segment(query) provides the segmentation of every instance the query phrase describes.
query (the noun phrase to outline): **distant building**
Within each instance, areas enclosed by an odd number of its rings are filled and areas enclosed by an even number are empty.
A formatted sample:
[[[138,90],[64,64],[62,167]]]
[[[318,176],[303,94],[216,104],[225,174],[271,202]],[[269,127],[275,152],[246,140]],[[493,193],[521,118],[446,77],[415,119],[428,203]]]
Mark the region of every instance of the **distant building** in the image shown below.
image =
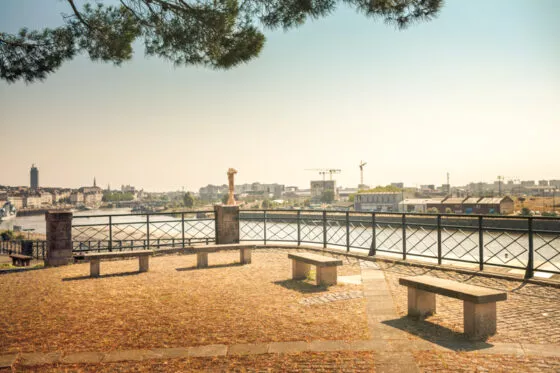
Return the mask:
[[[33,164],[30,170],[30,188],[34,190],[37,190],[39,187],[39,172],[35,165]]]
[[[310,182],[311,198],[318,199],[322,196],[324,191],[332,190],[334,194],[334,199],[336,200],[338,199],[336,185],[336,180],[316,180]]]
[[[560,189],[560,180],[549,180],[549,185],[552,187],[556,187],[554,188]]]
[[[350,201],[349,200],[350,195],[359,193],[357,188],[339,188],[338,191],[339,200],[342,202]]]
[[[70,202],[73,204],[79,204],[84,202],[84,194],[80,192],[73,192],[70,196]]]
[[[228,193],[229,188],[228,187],[228,186],[224,184],[219,186],[209,184],[205,187],[201,187],[199,190],[200,199],[203,200],[208,201],[212,201],[220,199],[222,195]]]
[[[412,213],[426,213],[428,210],[428,203],[435,203],[440,204],[442,199],[405,199],[399,203],[399,212]]]
[[[539,180],[538,183],[539,186],[549,186],[549,181],[547,180]]]
[[[126,185],[121,185],[121,192],[124,193],[130,193],[134,194],[136,191],[135,187],[134,186]]]
[[[404,188],[404,183],[402,182],[393,182],[389,185],[402,189]]]
[[[520,183],[522,187],[530,187],[535,186],[535,181],[533,180],[527,180],[525,181],[521,181],[521,183]]]
[[[354,207],[356,211],[390,212],[397,212],[399,209],[399,204],[402,200],[403,194],[400,192],[365,192],[363,193],[359,193],[355,196],[354,203]]]
[[[448,213],[450,208],[451,213],[462,214],[501,214],[505,215],[513,213],[514,209],[514,202],[510,197],[490,198],[473,197],[463,198],[453,198],[449,197],[441,201],[429,201],[427,204],[428,211],[435,208],[438,213]]]
[[[8,199],[8,200],[16,209],[20,209],[24,208],[24,197],[23,197],[20,195],[14,195],[10,196],[9,194]]]
[[[24,202],[24,207],[29,208],[39,208],[42,206],[42,202],[41,195],[37,193],[30,193],[25,197]]]

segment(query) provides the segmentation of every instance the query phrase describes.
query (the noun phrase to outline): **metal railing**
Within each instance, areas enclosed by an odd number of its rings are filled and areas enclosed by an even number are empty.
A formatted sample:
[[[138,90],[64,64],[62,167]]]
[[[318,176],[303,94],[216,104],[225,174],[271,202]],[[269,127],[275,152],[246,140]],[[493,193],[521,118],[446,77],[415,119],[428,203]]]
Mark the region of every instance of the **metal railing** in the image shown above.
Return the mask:
[[[47,249],[46,241],[40,240],[8,240],[6,241],[0,240],[0,254],[8,255],[15,254],[19,254],[31,256],[38,260],[45,260],[46,256]]]
[[[379,253],[404,259],[412,257],[440,264],[457,262],[483,269],[487,266],[498,266],[522,271],[528,279],[538,272],[560,274],[560,218],[538,217],[438,214],[420,214],[292,210],[242,210],[239,214],[239,241],[282,242],[300,245],[338,246],[348,251],[365,251],[369,256]],[[72,235],[74,252],[127,250],[183,247],[193,244],[215,242],[215,217],[213,211],[187,211],[174,214],[164,213],[79,216],[73,216]]]
[[[260,210],[240,211],[240,241],[283,242],[343,247],[347,250],[365,250],[371,255],[382,253],[404,259],[415,257],[441,264],[445,262],[460,262],[477,266],[481,271],[486,266],[497,266],[524,271],[527,278],[533,277],[535,271],[550,273],[560,273],[560,219],[543,217],[437,214],[376,213],[326,211]]]
[[[84,252],[121,251],[125,250],[171,248],[182,247],[197,243],[209,243],[215,241],[215,220],[213,211],[186,211],[177,213],[148,213],[104,215],[74,216],[72,226],[73,251],[77,253]]]

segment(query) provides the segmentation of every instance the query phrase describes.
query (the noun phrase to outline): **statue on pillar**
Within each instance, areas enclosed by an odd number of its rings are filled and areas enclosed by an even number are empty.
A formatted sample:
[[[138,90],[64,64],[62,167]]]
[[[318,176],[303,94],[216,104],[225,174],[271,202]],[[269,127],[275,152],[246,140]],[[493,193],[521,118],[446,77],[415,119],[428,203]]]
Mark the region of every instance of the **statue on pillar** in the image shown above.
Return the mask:
[[[227,171],[229,186],[229,195],[227,203],[228,206],[235,206],[236,204],[234,197],[234,176],[237,172],[238,171],[233,168],[229,168],[228,173]]]

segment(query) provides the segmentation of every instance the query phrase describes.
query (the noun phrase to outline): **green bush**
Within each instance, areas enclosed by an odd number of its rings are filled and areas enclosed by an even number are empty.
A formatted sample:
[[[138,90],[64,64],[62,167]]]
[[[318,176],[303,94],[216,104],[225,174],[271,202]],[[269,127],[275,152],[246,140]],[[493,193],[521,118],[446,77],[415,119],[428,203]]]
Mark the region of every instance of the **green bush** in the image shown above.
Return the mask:
[[[13,231],[9,230],[5,230],[1,232],[0,233],[0,237],[3,241],[7,241],[12,240],[14,235],[13,236]]]

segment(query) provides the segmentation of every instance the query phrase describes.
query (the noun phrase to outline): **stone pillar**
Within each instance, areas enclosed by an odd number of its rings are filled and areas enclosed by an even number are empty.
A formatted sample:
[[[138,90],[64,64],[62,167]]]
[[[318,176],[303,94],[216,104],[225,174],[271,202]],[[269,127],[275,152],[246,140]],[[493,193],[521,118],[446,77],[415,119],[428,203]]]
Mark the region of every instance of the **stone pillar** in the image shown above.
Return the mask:
[[[143,255],[145,256],[139,256],[139,272],[148,272],[149,270],[149,256]]]
[[[310,264],[305,263],[297,260],[296,259],[292,259],[292,279],[296,280],[303,279],[307,278],[310,272]]]
[[[240,263],[243,264],[250,264],[251,262],[251,257],[252,249],[249,247],[245,248],[241,248],[240,251]]]
[[[73,262],[72,247],[72,235],[71,231],[72,221],[72,212],[68,211],[49,211],[45,215],[46,219],[47,249],[46,266],[57,266],[69,264]]]
[[[207,268],[208,266],[208,253],[204,252],[197,252],[197,268]]]
[[[475,340],[482,339],[488,336],[496,334],[497,328],[497,321],[496,302],[481,304],[477,304],[467,301],[463,301],[464,317],[464,331],[466,335]]]
[[[337,285],[337,266],[317,266],[316,271],[316,283],[318,286],[322,286]]]
[[[98,259],[92,259],[90,262],[90,277],[99,277],[100,275],[100,260]]]
[[[419,316],[423,317],[431,315],[436,312],[436,300],[435,293],[425,291],[411,287],[408,287],[408,315],[413,316]]]
[[[215,216],[215,224],[216,244],[230,244],[239,243],[239,206],[214,206]]]

